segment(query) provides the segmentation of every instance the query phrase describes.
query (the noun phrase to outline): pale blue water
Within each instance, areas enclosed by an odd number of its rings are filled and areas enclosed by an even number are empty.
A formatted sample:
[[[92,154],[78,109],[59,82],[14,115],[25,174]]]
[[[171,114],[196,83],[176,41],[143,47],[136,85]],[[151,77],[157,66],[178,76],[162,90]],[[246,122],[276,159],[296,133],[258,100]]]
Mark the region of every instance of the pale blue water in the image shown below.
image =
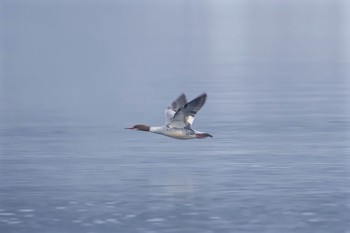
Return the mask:
[[[256,80],[253,76],[234,82],[203,82],[195,83],[209,94],[208,102],[199,113],[194,128],[213,133],[214,139],[182,141],[140,132],[125,131],[123,127],[137,123],[137,119],[142,122],[154,122],[160,117],[163,123],[162,107],[170,101],[144,97],[146,109],[149,102],[149,110],[135,116],[127,109],[138,108],[138,103],[125,101],[122,115],[132,118],[105,123],[101,117],[91,122],[74,117],[45,112],[21,111],[2,111],[1,142],[1,182],[0,225],[3,232],[347,232],[349,219],[349,182],[348,133],[349,119],[345,110],[347,92],[345,80],[326,77],[306,80],[294,86],[290,83],[277,83],[278,88],[254,84]],[[247,87],[255,90],[230,91],[230,87],[238,90],[242,82],[252,82]]]
[[[349,66],[328,37],[314,41],[320,33],[339,40],[344,38],[330,32],[308,32],[303,35],[307,49],[295,42],[299,26],[281,34],[269,31],[266,35],[258,28],[275,20],[276,15],[245,21],[253,16],[248,13],[255,5],[236,3],[246,14],[237,16],[235,8],[221,3],[210,8],[204,4],[196,5],[177,2],[170,6],[155,1],[151,5],[143,4],[143,12],[132,3],[104,4],[95,6],[60,4],[53,6],[39,3],[22,6],[6,0],[4,46],[5,55],[0,102],[0,232],[12,233],[25,232],[61,232],[186,233],[194,232],[305,233],[349,233],[350,212],[349,191]],[[182,141],[143,132],[128,131],[123,128],[137,123],[162,124],[164,120],[163,109],[183,91],[191,100],[203,91],[208,92],[208,100],[195,119],[194,128],[215,135],[212,139]],[[327,7],[319,6],[311,19],[323,19],[324,12],[335,13]],[[292,9],[300,9],[288,2],[296,21],[310,17]],[[251,39],[255,33],[263,37],[258,41],[251,41],[244,46],[239,38],[246,36]],[[273,48],[265,48],[271,38],[278,42]],[[263,14],[271,13],[268,7],[260,5]],[[227,30],[231,28],[231,22],[237,27],[232,34]],[[26,35],[29,26],[36,34]],[[82,28],[86,21],[96,23]],[[251,23],[257,23],[257,28],[251,31]],[[330,25],[336,24],[336,18],[331,17]],[[242,20],[242,24],[235,22],[235,16]],[[281,52],[285,46],[290,52]],[[140,14],[146,18],[133,18]]]

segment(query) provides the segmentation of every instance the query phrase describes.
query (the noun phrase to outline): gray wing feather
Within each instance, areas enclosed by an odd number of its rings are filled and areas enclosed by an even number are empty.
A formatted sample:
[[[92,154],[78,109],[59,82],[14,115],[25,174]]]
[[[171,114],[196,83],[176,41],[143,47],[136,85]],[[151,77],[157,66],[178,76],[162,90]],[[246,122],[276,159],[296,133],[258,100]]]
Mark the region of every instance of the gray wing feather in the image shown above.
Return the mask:
[[[196,114],[202,107],[205,103],[207,97],[206,93],[204,93],[199,96],[191,101],[187,103],[177,110],[176,113],[175,113],[172,121],[178,123],[182,122],[180,123],[187,125],[192,125],[194,119]]]
[[[179,109],[187,103],[186,97],[184,93],[182,93],[176,100],[171,103],[165,111],[166,123],[170,123],[172,121],[175,114]]]
[[[168,106],[168,109],[170,109],[176,112],[176,111],[186,104],[187,102],[185,94],[182,93],[179,97]]]

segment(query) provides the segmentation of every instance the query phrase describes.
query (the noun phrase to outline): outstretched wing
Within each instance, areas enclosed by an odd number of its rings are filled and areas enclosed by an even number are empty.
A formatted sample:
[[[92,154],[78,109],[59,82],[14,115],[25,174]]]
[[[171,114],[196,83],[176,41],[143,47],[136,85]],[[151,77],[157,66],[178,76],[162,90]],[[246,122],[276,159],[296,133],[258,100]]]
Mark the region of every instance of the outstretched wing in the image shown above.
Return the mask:
[[[196,114],[202,107],[205,103],[207,97],[206,93],[204,93],[199,96],[191,101],[185,104],[179,109],[175,113],[171,122],[175,125],[180,126],[180,125],[185,126],[192,125],[193,122]]]
[[[179,109],[187,103],[186,97],[185,94],[182,93],[176,100],[171,103],[165,111],[166,123],[167,124],[171,122],[172,121],[175,114]]]

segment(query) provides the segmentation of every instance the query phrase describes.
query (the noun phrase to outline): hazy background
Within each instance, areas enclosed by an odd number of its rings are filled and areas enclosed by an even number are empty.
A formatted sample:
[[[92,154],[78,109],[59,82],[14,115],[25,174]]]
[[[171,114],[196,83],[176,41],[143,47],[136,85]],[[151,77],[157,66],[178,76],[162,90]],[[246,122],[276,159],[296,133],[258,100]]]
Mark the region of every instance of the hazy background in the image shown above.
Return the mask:
[[[0,8],[0,232],[7,232],[270,232],[318,232],[349,233],[349,139],[350,3],[345,0],[268,0],[196,1],[190,0],[154,1],[103,0],[99,1],[57,0],[39,1],[1,0]],[[194,128],[214,135],[214,139],[183,141],[122,129],[137,123],[160,125],[164,122],[164,108],[183,91],[191,99],[204,91],[208,93],[208,100],[196,119]]]
[[[258,70],[259,65],[269,65],[280,81],[284,80],[302,85],[304,78],[286,71],[284,65],[312,64],[327,68],[336,82],[340,75],[344,75],[349,59],[349,4],[345,1],[324,0],[314,1],[137,1],[1,1],[1,67],[2,105],[7,110],[20,110],[37,109],[30,114],[40,114],[48,111],[83,116],[92,120],[97,115],[109,121],[116,120],[121,123],[126,117],[125,112],[144,113],[144,109],[156,109],[155,116],[159,116],[163,112],[158,110],[160,106],[153,106],[157,100],[163,105],[182,92],[186,92],[193,96],[202,91],[215,92],[215,87],[210,85],[204,90],[193,81],[221,83],[224,76],[236,81],[243,72],[254,72],[258,83],[247,83],[246,86],[266,84],[272,87],[276,83],[267,81],[263,70]],[[140,101],[144,103],[126,107],[126,101]],[[225,71],[235,69],[238,65],[241,73],[235,72],[225,75]],[[232,84],[233,92],[237,88]],[[299,72],[297,66],[293,70]]]

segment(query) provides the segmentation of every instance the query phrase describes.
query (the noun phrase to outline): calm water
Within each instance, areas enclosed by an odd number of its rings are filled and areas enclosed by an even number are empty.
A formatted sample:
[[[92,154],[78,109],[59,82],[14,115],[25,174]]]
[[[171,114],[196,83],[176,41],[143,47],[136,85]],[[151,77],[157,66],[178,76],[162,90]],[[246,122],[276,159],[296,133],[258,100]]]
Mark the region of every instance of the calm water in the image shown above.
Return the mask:
[[[141,11],[139,5],[122,1],[84,4],[44,4],[39,1],[34,4],[4,1],[3,45],[0,49],[4,52],[0,100],[0,232],[13,233],[111,232],[132,233],[193,233],[229,232],[270,233],[350,233],[349,173],[349,66],[338,45],[345,40],[338,18],[338,6],[329,1],[317,6],[289,1],[275,5],[272,0],[267,5],[244,3],[239,1],[201,4],[174,1],[169,5],[154,1],[150,5],[143,2]],[[204,91],[208,92],[208,100],[194,122],[194,128],[215,135],[212,139],[183,141],[141,132],[128,131],[123,129],[136,123],[160,125],[164,122],[163,109],[183,91],[190,100]],[[306,13],[311,6],[313,14]]]
[[[102,117],[92,120],[83,120],[71,115],[57,115],[51,112],[15,111],[4,111],[1,132],[1,181],[0,226],[3,232],[348,232],[349,204],[348,116],[346,110],[346,80],[327,77],[308,79],[295,83],[277,81],[273,86],[261,83],[254,77],[247,77],[235,81],[194,83],[204,90],[208,90],[209,98],[207,103],[198,115],[194,128],[213,133],[214,139],[182,141],[140,132],[124,131],[123,127],[140,122],[163,122],[163,108],[169,101],[148,97],[144,104],[149,111],[142,110],[135,116],[127,109],[138,108],[139,103],[124,101],[126,107],[121,111],[125,118],[106,123]],[[311,68],[303,65],[300,70]],[[317,66],[312,69],[323,70]]]

